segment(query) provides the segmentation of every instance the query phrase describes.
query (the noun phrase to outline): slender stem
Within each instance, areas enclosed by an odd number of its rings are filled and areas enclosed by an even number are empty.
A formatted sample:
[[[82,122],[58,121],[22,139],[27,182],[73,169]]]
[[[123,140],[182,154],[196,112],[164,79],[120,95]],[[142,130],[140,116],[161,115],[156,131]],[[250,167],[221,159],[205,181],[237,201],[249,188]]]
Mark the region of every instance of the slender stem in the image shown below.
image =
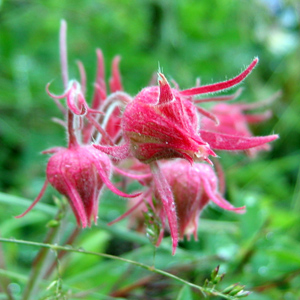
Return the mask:
[[[4,238],[0,238],[0,242],[20,244],[31,246],[40,247],[44,249],[56,251],[66,251],[74,253],[80,253],[82,254],[103,257],[131,264],[147,270],[154,273],[159,274],[172,279],[189,286],[204,293],[207,293],[216,296],[220,296],[225,299],[232,300],[232,296],[226,295],[218,291],[213,288],[205,287],[200,286],[187,281],[179,277],[167,272],[145,264],[135,261],[116,256],[108,254],[89,251],[84,251],[86,250],[80,249],[72,248],[68,246],[63,246],[45,243],[36,242]]]
[[[40,281],[44,277],[45,267],[47,267],[46,262],[51,248],[42,247],[37,255],[33,264],[32,270],[24,293],[23,296],[22,300],[26,300],[33,299],[33,295],[35,295]],[[52,243],[56,240],[58,232],[60,227],[59,226],[55,226],[50,228],[45,239],[45,243]],[[55,219],[55,220],[60,221],[62,217],[62,210],[59,210]]]
[[[6,277],[2,277],[0,273],[0,286],[5,294],[6,294],[7,298],[7,300],[14,300],[14,299],[8,286],[10,282],[10,279]],[[2,270],[6,270],[5,261],[5,259],[2,247],[0,245],[0,266]]]
[[[62,20],[61,23],[59,39],[60,58],[61,64],[62,77],[64,88],[65,89],[67,89],[68,83],[68,69],[67,50],[66,38],[67,30],[67,24],[65,20]]]
[[[3,279],[1,278],[6,278],[23,283],[27,283],[28,281],[27,276],[25,275],[23,275],[17,272],[8,271],[8,270],[0,268],[0,272],[1,280]],[[2,281],[1,282],[2,284]]]
[[[62,259],[68,252],[64,251],[62,251],[58,253],[57,258],[48,269],[44,276],[44,279],[48,278],[51,274],[55,268],[58,264],[58,261]],[[80,228],[76,227],[71,234],[65,244],[68,245],[72,245],[74,241],[75,241],[78,236],[80,232]]]
[[[67,24],[65,20],[62,20],[60,30],[59,41],[60,57],[61,65],[62,79],[65,91],[68,87],[68,68],[67,49],[67,45],[66,41],[67,35]],[[74,116],[72,112],[68,109],[67,117],[67,121],[68,127],[67,125],[68,137],[68,147],[76,146],[78,145],[76,137],[74,130]]]
[[[113,290],[110,294],[111,296],[118,297],[122,297],[126,298],[131,291],[137,288],[145,285],[155,280],[159,281],[159,276],[156,274],[151,274],[136,281],[126,286],[122,286],[121,288],[117,290]],[[212,256],[201,258],[198,260],[191,261],[190,263],[181,265],[174,266],[169,269],[168,272],[175,273],[181,273],[185,271],[188,271],[195,268],[195,264],[196,265],[203,261],[207,262],[208,261],[210,260],[221,259],[215,255],[212,255]]]
[[[74,147],[78,146],[78,144],[76,136],[74,129],[74,114],[68,108],[67,121],[68,127],[67,133],[68,131],[68,148]]]

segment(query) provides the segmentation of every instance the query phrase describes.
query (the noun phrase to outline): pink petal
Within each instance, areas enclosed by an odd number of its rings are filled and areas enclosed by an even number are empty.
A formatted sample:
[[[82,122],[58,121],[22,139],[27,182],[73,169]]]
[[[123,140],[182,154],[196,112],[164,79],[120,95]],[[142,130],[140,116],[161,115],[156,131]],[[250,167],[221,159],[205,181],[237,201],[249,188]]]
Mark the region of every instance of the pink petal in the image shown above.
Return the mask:
[[[219,96],[208,98],[200,99],[196,99],[192,101],[195,103],[195,104],[207,102],[225,101],[229,101],[238,98],[241,93],[243,89],[244,88],[239,88],[234,94],[230,95]]]
[[[159,195],[163,205],[164,210],[167,216],[169,224],[172,240],[172,255],[175,255],[176,249],[178,242],[178,226],[176,212],[176,208],[172,192],[170,186],[165,177],[162,173],[157,162],[153,160],[150,165],[156,189]]]
[[[170,102],[174,100],[175,99],[170,86],[167,80],[163,74],[162,73],[158,73],[159,88],[160,88],[159,100],[158,104],[165,104]]]
[[[130,153],[130,145],[129,143],[125,143],[125,144],[118,146],[112,146],[114,147],[98,145],[93,144],[93,147],[111,156],[116,159],[121,160],[127,158],[129,158],[128,157]]]
[[[112,76],[109,81],[110,87],[110,89],[112,93],[118,91],[123,91],[123,85],[122,87],[121,77],[119,69],[120,56],[116,56],[113,60],[112,65]]]
[[[37,204],[44,194],[48,184],[48,180],[46,179],[42,188],[40,192],[34,201],[29,207],[26,211],[21,214],[17,216],[14,217],[16,218],[20,218],[24,216]]]
[[[75,216],[77,220],[77,224],[80,225],[81,222],[82,229],[83,228],[87,227],[87,226],[90,221],[87,217],[85,209],[81,198],[75,187],[73,186],[67,177],[62,173],[65,184],[67,187],[67,194],[72,208]]]
[[[208,142],[211,148],[219,150],[244,150],[262,145],[270,142],[278,138],[278,135],[273,135],[258,137],[245,137],[225,134],[203,130],[200,130],[200,134],[203,139]]]
[[[217,192],[212,190],[211,186],[208,180],[204,178],[202,178],[202,181],[204,189],[210,199],[211,200],[217,205],[222,208],[228,210],[236,211],[238,213],[244,213],[245,211],[245,206],[241,207],[237,207],[237,208],[232,205],[226,200],[221,197]]]
[[[189,89],[188,90],[180,91],[180,94],[184,96],[189,96],[201,94],[210,93],[224,90],[232,87],[236,85],[245,79],[250,73],[258,62],[258,58],[255,58],[249,66],[240,74],[234,78],[226,81],[213,84]]]

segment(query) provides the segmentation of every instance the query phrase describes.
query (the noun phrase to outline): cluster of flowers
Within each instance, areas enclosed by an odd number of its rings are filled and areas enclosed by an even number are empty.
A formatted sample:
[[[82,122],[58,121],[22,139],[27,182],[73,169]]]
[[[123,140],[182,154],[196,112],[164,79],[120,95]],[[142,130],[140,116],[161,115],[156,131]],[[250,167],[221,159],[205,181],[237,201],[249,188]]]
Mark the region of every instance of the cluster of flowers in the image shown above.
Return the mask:
[[[109,84],[110,94],[105,83],[104,62],[101,51],[97,49],[97,73],[94,93],[91,105],[87,103],[85,95],[86,87],[86,78],[83,65],[78,63],[81,81],[68,80],[66,42],[66,24],[63,20],[60,33],[60,46],[63,82],[66,90],[61,96],[52,94],[47,85],[47,92],[54,100],[65,116],[65,120],[55,120],[65,127],[68,135],[68,148],[57,147],[42,152],[53,154],[48,161],[46,172],[47,178],[41,192],[32,204],[19,218],[28,213],[41,198],[44,193],[48,183],[68,199],[79,226],[83,227],[90,226],[92,221],[97,222],[99,196],[105,184],[116,195],[133,198],[130,202],[131,208],[115,222],[130,214],[140,217],[137,211],[144,210],[151,211],[160,225],[155,243],[159,245],[167,226],[172,238],[172,247],[174,255],[179,239],[185,235],[189,238],[192,233],[196,239],[199,216],[203,208],[211,201],[222,208],[239,213],[244,212],[245,207],[235,207],[223,198],[224,183],[214,171],[210,157],[217,156],[213,150],[247,150],[249,155],[254,155],[258,151],[268,149],[268,143],[278,138],[277,134],[261,137],[253,137],[247,124],[262,121],[270,116],[269,112],[261,114],[244,114],[255,106],[245,104],[217,104],[209,111],[200,106],[204,102],[233,100],[241,93],[240,88],[234,95],[197,99],[193,96],[226,90],[240,83],[253,69],[258,62],[257,58],[240,74],[234,78],[223,82],[181,90],[175,82],[172,88],[164,75],[158,72],[158,85],[146,87],[133,98],[124,92],[118,65],[121,58],[115,57],[112,63],[112,74]],[[143,186],[143,190],[134,194],[128,194],[116,188],[110,180],[113,172],[139,181]],[[61,105],[59,99],[65,99],[67,105]]]

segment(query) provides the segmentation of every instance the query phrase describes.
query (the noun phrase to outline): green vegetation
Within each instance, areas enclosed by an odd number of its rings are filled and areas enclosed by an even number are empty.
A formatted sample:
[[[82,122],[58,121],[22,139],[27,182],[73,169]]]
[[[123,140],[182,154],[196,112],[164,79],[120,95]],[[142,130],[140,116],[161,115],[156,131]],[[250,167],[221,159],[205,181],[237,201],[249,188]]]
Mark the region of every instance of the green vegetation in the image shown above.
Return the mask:
[[[300,113],[300,38],[300,9],[297,1],[237,0],[200,1],[196,0],[98,0],[60,1],[13,0],[0,2],[0,191],[0,299],[92,299],[176,299],[180,300],[215,299],[240,299],[235,295],[243,285],[248,300],[300,299],[300,173],[299,169]],[[174,79],[182,89],[193,87],[198,76],[203,85],[235,76],[258,55],[260,63],[242,85],[244,90],[239,99],[250,103],[265,99],[281,89],[283,95],[271,105],[272,119],[251,128],[256,136],[279,133],[280,139],[272,143],[272,151],[259,153],[258,157],[251,159],[242,154],[219,153],[226,177],[226,198],[236,206],[247,205],[247,214],[239,215],[210,206],[203,211],[199,224],[198,241],[181,241],[175,256],[171,255],[171,237],[165,237],[160,247],[156,250],[144,235],[127,228],[127,218],[111,226],[105,225],[126,211],[126,201],[106,190],[101,196],[98,225],[78,232],[74,217],[65,206],[65,201],[53,188],[49,188],[42,200],[28,215],[21,219],[13,218],[25,210],[38,194],[44,182],[47,157],[40,152],[55,146],[65,146],[64,130],[50,118],[60,117],[60,112],[45,91],[46,84],[51,81],[51,91],[60,95],[63,90],[61,79],[58,49],[58,35],[61,18],[68,22],[68,45],[70,78],[79,78],[76,60],[82,61],[86,68],[88,80],[87,91],[88,99],[92,99],[93,83],[96,70],[96,48],[102,48],[106,62],[107,80],[110,74],[111,59],[118,53],[122,58],[120,66],[125,90],[133,96],[149,83],[154,72],[160,67],[168,79]],[[25,294],[29,284],[33,284],[31,298]],[[213,271],[219,264],[220,272]],[[72,246],[65,245],[69,238]]]

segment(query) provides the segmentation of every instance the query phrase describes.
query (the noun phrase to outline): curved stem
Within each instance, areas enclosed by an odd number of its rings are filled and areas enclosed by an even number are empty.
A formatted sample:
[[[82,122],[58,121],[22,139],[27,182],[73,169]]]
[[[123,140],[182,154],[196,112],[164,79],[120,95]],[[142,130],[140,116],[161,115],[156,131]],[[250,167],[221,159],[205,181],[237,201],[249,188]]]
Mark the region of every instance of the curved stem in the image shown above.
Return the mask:
[[[61,23],[59,38],[59,44],[60,56],[61,66],[62,78],[65,91],[66,90],[68,86],[68,70],[67,49],[66,39],[67,33],[67,24],[65,20],[62,20]],[[68,109],[67,119],[68,129],[68,133],[69,137],[68,138],[69,142],[68,147],[75,146],[77,145],[77,141],[76,136],[74,130],[73,121],[74,123],[74,117],[73,113],[69,110]]]
[[[31,246],[39,247],[55,251],[63,251],[95,256],[102,257],[119,261],[131,264],[147,270],[154,273],[159,274],[177,281],[181,283],[189,286],[203,293],[207,293],[216,296],[220,296],[225,299],[232,300],[232,296],[230,296],[218,291],[213,288],[200,286],[187,281],[177,276],[157,268],[139,262],[116,256],[108,254],[89,251],[87,251],[80,249],[72,248],[68,246],[52,245],[54,244],[43,243],[28,241],[13,239],[4,238],[0,238],[0,242],[20,244]]]

